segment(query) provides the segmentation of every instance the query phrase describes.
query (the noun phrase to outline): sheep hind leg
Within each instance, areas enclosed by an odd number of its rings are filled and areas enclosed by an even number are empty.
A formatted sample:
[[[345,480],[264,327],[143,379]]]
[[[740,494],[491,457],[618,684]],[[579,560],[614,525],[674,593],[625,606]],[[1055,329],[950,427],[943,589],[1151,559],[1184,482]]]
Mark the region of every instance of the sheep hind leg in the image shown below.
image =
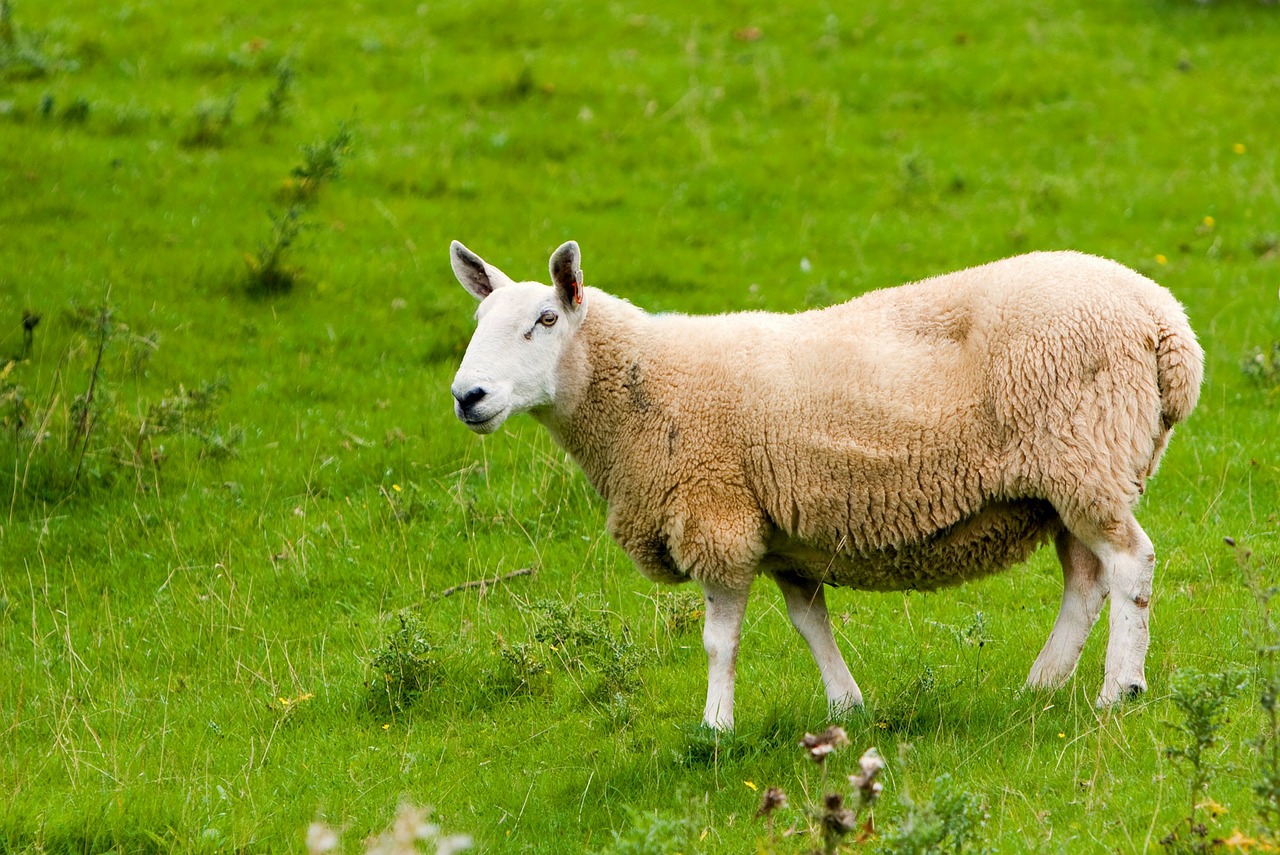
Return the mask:
[[[1098,618],[1107,595],[1107,588],[1102,566],[1096,555],[1080,540],[1064,529],[1057,537],[1055,543],[1064,578],[1064,587],[1060,609],[1051,633],[1028,675],[1027,686],[1033,688],[1055,688],[1063,684],[1073,672],[1087,638]]]
[[[783,594],[788,614],[793,625],[807,643],[820,672],[829,706],[833,712],[844,712],[863,706],[862,694],[834,640],[822,583],[775,573],[773,577]]]
[[[1100,708],[1146,691],[1147,686],[1144,669],[1149,643],[1149,609],[1154,574],[1155,554],[1151,541],[1131,514],[1112,536],[1102,538],[1090,547],[1100,560],[1111,596],[1109,631],[1103,688],[1096,702]]]
[[[741,631],[749,591],[731,588],[708,582],[702,582],[706,610],[703,634],[704,647],[708,660],[708,689],[703,721],[705,725],[717,730],[732,730],[734,722],[734,688]]]

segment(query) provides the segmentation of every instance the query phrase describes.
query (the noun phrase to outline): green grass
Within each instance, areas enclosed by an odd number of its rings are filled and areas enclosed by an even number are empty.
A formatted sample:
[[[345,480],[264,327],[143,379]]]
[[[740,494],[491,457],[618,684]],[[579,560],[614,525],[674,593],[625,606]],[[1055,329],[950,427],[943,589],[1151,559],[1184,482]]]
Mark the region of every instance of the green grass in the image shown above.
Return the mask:
[[[935,595],[832,592],[838,636],[870,707],[845,723],[854,746],[830,761],[840,782],[869,744],[890,759],[876,823],[887,828],[944,773],[988,806],[987,837],[1000,851],[1143,851],[1183,822],[1189,780],[1165,750],[1178,740],[1170,677],[1181,669],[1255,671],[1255,607],[1222,536],[1235,536],[1277,572],[1280,491],[1278,393],[1241,370],[1241,362],[1280,337],[1277,9],[1248,2],[833,4],[813,1],[772,7],[509,2],[221,5],[143,0],[126,5],[13,2],[13,38],[0,37],[0,369],[24,353],[23,310],[41,314],[27,354],[0,375],[0,419],[17,412],[16,386],[39,422],[0,437],[0,851],[298,851],[313,819],[343,828],[349,845],[387,826],[401,799],[433,805],[446,830],[473,834],[484,851],[598,851],[666,822],[684,852],[748,852],[763,835],[754,786],[782,785],[797,806],[817,781],[795,744],[827,723],[816,670],[774,592],[762,583],[747,614],[735,735],[717,745],[697,729],[706,672],[698,634],[605,536],[603,505],[545,434],[526,418],[481,441],[454,420],[447,387],[470,332],[473,301],[453,280],[445,253],[456,237],[517,278],[544,278],[548,252],[570,237],[582,244],[587,281],[658,311],[792,310],[1032,249],[1073,248],[1112,257],[1160,280],[1184,302],[1208,354],[1201,408],[1178,433],[1139,513],[1159,552],[1147,697],[1110,713],[1093,710],[1106,633],[1098,627],[1072,684],[1055,694],[1021,694],[1020,685],[1056,614],[1061,579],[1048,551],[1013,573]],[[296,278],[286,294],[254,290],[247,265],[291,203],[290,171],[346,121],[355,132],[342,172],[308,198],[305,228],[283,258]],[[1208,796],[1228,808],[1213,833],[1259,833],[1252,791],[1262,717],[1255,680],[1230,704]],[[415,703],[398,712],[370,700],[374,655],[413,608],[430,643],[430,676]],[[112,305],[88,441],[77,431],[72,403],[89,388],[98,349],[92,309]],[[271,122],[259,118],[283,60],[294,72],[289,105]],[[535,574],[439,599],[446,587],[527,567]],[[557,644],[545,603],[562,603],[583,632]],[[988,640],[980,651],[964,639],[980,612]],[[200,413],[188,391],[222,388]],[[166,411],[170,430],[146,433]]]

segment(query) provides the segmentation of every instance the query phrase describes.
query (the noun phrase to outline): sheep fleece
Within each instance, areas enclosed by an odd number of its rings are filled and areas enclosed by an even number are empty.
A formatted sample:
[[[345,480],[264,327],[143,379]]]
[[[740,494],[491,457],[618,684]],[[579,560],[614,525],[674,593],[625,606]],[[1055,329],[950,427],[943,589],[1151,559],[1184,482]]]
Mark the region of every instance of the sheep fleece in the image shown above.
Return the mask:
[[[1141,494],[1175,423],[1187,418],[1198,397],[1204,357],[1181,307],[1168,291],[1123,265],[1078,253],[1035,253],[880,291],[825,309],[789,315],[755,312],[715,316],[652,315],[593,288],[582,328],[562,357],[555,405],[536,415],[574,457],[609,505],[609,531],[648,577],[661,581],[707,580],[734,587],[747,587],[761,568],[863,589],[935,588],[1000,570],[1023,560],[1062,528],[1103,533],[1116,527]]]

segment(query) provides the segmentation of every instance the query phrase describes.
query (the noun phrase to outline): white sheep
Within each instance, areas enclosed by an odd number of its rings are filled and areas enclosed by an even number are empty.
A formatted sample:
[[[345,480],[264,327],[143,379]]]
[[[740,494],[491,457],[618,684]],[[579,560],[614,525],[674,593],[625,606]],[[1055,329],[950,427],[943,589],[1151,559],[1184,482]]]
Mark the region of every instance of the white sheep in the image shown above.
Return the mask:
[[[457,416],[476,433],[493,433],[511,414],[529,411],[573,457],[609,506],[608,531],[647,576],[663,582],[698,581],[706,597],[704,644],[710,665],[705,724],[732,728],[735,664],[749,587],[761,571],[771,576],[783,592],[789,616],[812,650],[833,708],[860,706],[863,697],[833,639],[822,583],[874,590],[931,589],[1007,568],[1054,539],[1065,578],[1061,612],[1026,681],[1030,686],[1056,687],[1069,677],[1106,597],[1113,595],[1101,706],[1143,690],[1155,552],[1132,511],[1175,426],[1197,404],[1204,357],[1179,303],[1164,288],[1115,262],[1071,252],[1033,253],[863,296],[838,306],[791,315],[751,312],[714,316],[652,315],[594,288],[584,288],[577,243],[565,243],[550,257],[551,286],[511,279],[455,241],[450,256],[457,278],[479,302],[478,325],[452,386]]]

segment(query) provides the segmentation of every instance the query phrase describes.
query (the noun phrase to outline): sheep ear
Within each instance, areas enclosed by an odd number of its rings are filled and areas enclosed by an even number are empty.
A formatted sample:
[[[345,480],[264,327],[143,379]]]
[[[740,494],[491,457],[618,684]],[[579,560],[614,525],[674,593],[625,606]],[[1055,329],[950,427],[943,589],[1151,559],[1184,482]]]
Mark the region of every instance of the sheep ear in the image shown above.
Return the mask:
[[[511,283],[511,279],[498,269],[486,262],[455,239],[451,244],[451,265],[457,279],[477,300],[484,300],[494,289]]]
[[[584,298],[583,285],[584,279],[580,264],[581,256],[578,244],[574,241],[568,241],[560,246],[552,255],[549,262],[549,268],[552,280],[563,304],[571,309],[581,306]]]

